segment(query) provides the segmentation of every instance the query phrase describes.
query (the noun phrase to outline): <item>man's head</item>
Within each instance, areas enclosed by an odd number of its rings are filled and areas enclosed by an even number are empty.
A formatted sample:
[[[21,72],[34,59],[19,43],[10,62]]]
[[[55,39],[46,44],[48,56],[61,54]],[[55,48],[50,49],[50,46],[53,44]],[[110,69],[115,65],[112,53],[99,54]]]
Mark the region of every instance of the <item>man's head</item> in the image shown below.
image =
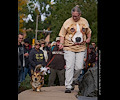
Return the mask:
[[[21,44],[23,40],[24,36],[22,33],[19,33],[18,36],[18,44]]]
[[[81,11],[78,5],[76,5],[76,6],[72,8],[71,12],[73,20],[76,22],[80,19],[81,13]]]
[[[40,42],[36,40],[35,44],[35,48],[38,49],[40,48]]]
[[[56,37],[56,45],[59,46],[60,44],[60,37]]]
[[[95,48],[91,45],[89,45],[89,50],[88,51],[89,53],[93,52],[93,48]]]
[[[46,43],[44,39],[41,39],[40,41],[41,47],[45,47],[45,43]]]
[[[29,45],[29,39],[27,37],[25,40],[24,38],[24,43],[25,47],[28,47]]]
[[[94,42],[91,43],[94,48],[96,47],[96,43]]]

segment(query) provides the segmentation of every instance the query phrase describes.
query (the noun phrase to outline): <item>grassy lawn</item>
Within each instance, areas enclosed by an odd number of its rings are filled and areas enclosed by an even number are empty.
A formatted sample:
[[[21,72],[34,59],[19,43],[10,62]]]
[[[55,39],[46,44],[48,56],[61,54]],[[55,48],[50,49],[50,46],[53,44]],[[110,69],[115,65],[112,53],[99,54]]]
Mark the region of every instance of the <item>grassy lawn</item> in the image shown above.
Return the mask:
[[[30,89],[32,88],[30,82],[30,77],[27,73],[27,75],[24,81],[22,82],[21,83],[21,84],[18,90],[19,93],[25,90]]]

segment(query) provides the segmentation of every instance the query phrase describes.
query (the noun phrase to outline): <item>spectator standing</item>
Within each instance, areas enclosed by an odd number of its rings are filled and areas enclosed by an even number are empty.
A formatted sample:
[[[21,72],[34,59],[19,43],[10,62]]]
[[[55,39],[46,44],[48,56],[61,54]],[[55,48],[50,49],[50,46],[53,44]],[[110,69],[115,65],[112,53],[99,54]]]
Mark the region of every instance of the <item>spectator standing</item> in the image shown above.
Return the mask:
[[[88,53],[88,58],[87,62],[88,60],[88,65],[87,69],[91,67],[95,67],[96,59],[96,55],[94,51],[94,47],[91,45],[90,44],[88,51],[89,55]],[[86,60],[85,61],[86,63]]]
[[[51,48],[51,42],[52,44],[51,40],[47,45],[46,48],[48,56],[49,54],[49,52]]]
[[[98,49],[97,45],[95,50],[96,56],[96,65],[95,65],[97,68],[98,64]]]
[[[51,48],[53,51],[54,46],[55,48],[56,42],[57,41],[53,41],[51,44]]]
[[[46,63],[48,59],[47,49],[45,45],[46,43],[44,39],[41,39],[40,42],[40,48],[44,53]]]
[[[50,43],[49,41],[46,47],[46,50],[49,51],[50,51],[51,47],[51,42],[52,44],[51,40]]]
[[[43,65],[41,66],[46,66],[46,64],[44,54],[42,50],[40,50],[40,43],[41,42],[37,41],[36,40],[35,47],[33,47],[29,54],[29,61],[30,65],[29,65],[31,72],[31,76],[33,74],[35,67],[39,64]]]
[[[93,51],[96,52],[96,49],[95,51],[96,47],[96,43],[94,42],[91,43],[91,44],[93,48]]]
[[[23,79],[24,81],[27,75],[27,72],[31,78],[31,72],[29,66],[29,55],[30,51],[32,48],[29,42],[29,39],[27,37],[25,40],[24,38],[24,43],[23,48],[24,46],[24,51],[25,65],[23,75]]]
[[[93,47],[93,51],[95,52],[96,56],[96,61],[95,66],[97,66],[98,56],[98,47],[97,47],[95,42],[92,42],[91,44]]]
[[[24,35],[21,33],[19,33],[18,36],[18,87],[19,87],[22,81],[23,67],[25,66],[24,53],[24,49],[22,43]]]
[[[88,22],[85,18],[81,17],[81,11],[79,7],[78,6],[78,5],[74,7],[71,11],[72,17],[66,20],[63,25],[61,29],[59,34],[60,38],[60,43],[59,47],[61,50],[64,46],[64,57],[66,61],[66,65],[65,80],[65,86],[66,88],[65,93],[71,93],[71,90],[74,90],[74,85],[76,84],[74,84],[81,72],[83,68],[83,61],[86,48],[86,44],[82,42],[86,41],[84,42],[89,43],[90,43],[91,35],[91,28],[90,30]],[[81,45],[78,44],[81,43]]]
[[[50,72],[51,72],[49,76],[48,86],[54,86],[54,84],[56,77],[56,73],[58,75],[60,86],[63,86],[65,81],[65,63],[63,49],[58,50],[60,49],[59,48],[60,40],[58,36],[56,39],[56,44],[54,48],[53,47],[53,51],[51,48],[51,52],[50,50],[48,58],[48,64],[49,62],[52,58],[54,55],[54,59],[52,61],[50,65]]]

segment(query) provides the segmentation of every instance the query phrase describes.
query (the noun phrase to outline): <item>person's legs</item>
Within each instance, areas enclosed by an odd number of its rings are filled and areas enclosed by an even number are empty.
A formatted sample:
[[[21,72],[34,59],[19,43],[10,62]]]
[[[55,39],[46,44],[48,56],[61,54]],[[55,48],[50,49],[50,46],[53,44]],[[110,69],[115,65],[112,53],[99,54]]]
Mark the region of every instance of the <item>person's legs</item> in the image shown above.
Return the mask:
[[[80,53],[76,53],[75,67],[75,71],[74,69],[75,73],[74,71],[73,81],[76,81],[79,75],[82,74],[83,64],[84,60],[84,56],[85,52],[78,52]]]
[[[63,70],[57,70],[57,74],[59,79],[60,86],[63,86],[65,83],[65,69],[61,69]]]
[[[28,73],[31,78],[31,72],[29,67],[28,69]]]
[[[20,85],[20,76],[19,73],[20,75],[20,70],[18,68],[18,89]]]
[[[21,67],[20,71],[18,68],[18,89],[20,85],[22,81],[22,79],[23,69]]]
[[[49,76],[48,85],[49,86],[53,86],[54,84],[54,82],[56,78],[56,70],[51,68],[50,71],[51,72]]]
[[[25,67],[25,79],[26,77],[28,72],[28,68]]]
[[[24,81],[26,76],[27,70],[25,66],[23,69],[22,77],[22,81]]]
[[[80,53],[76,53],[75,57],[76,55],[75,59],[76,58],[75,62],[75,66],[73,79],[72,88],[71,90],[74,90],[75,86],[75,85],[77,82],[80,74],[82,74],[83,64],[84,60],[84,56],[85,52],[78,52]]]
[[[67,89],[71,89],[73,87],[71,85],[73,81],[74,68],[75,60],[75,53],[70,51],[65,51],[64,56],[64,57],[66,61],[66,65],[65,78],[65,86]]]

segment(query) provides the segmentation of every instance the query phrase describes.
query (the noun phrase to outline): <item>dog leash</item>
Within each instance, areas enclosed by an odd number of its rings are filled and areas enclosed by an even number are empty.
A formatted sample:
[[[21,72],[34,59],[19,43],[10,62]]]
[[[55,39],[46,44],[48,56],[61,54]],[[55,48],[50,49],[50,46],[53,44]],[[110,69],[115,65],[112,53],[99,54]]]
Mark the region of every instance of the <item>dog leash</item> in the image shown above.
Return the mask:
[[[46,66],[47,68],[51,62],[52,62],[56,55],[56,53],[48,63]],[[81,45],[87,42],[85,41],[83,41],[83,42],[71,45],[69,46]],[[88,58],[88,53],[89,43],[87,46],[87,60]],[[63,46],[66,47],[70,47],[68,46]],[[59,48],[58,51],[60,50]],[[86,63],[86,65],[87,65],[87,64]],[[86,67],[87,69],[87,66]]]
[[[88,53],[89,48],[89,44],[88,42],[87,49],[87,53],[86,62],[86,66],[85,67],[87,71],[88,62],[89,52]]]
[[[83,42],[75,44],[75,43],[71,45],[67,46],[65,45],[64,47],[76,46],[77,45],[82,45],[86,43],[86,41],[83,41]]]

